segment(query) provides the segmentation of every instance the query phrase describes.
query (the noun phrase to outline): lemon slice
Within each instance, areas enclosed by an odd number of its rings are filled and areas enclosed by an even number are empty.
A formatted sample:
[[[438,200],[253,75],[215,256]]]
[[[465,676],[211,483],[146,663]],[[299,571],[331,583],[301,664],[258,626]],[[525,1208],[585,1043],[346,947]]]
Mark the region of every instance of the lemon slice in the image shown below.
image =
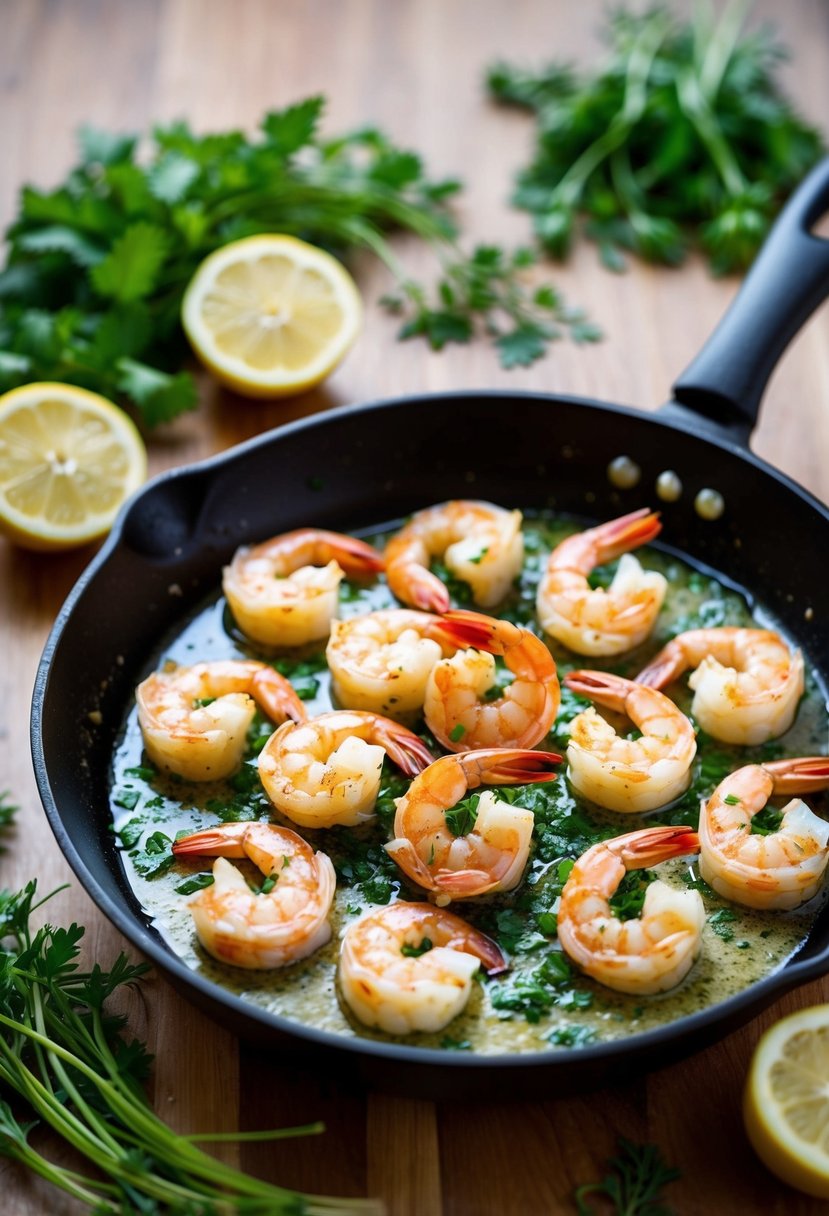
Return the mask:
[[[146,453],[143,442],[131,419],[103,397],[80,388],[58,383],[39,382],[26,385],[0,396],[0,529],[19,545],[34,550],[54,550],[74,547],[99,538],[109,530],[121,504],[146,478]]]
[[[760,1039],[752,1059],[744,1099],[744,1116],[747,1133],[755,1150],[770,1170],[787,1183],[811,1195],[829,1199],[829,1005],[820,1005],[798,1011],[776,1023]]]
[[[182,322],[195,353],[220,382],[249,397],[274,397],[306,391],[321,382],[346,355],[362,325],[362,302],[352,278],[338,261],[320,249],[287,235],[266,234],[232,242],[209,255],[196,271],[182,302]]]

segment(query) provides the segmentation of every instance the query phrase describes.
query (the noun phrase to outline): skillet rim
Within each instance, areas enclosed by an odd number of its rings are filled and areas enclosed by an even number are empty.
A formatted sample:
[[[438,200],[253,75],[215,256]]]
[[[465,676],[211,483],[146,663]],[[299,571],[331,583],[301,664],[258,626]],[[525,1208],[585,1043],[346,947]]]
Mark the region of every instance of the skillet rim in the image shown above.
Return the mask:
[[[585,1047],[496,1054],[454,1052],[322,1031],[265,1010],[190,968],[132,908],[119,904],[101,887],[72,840],[52,790],[42,739],[43,707],[48,696],[53,658],[76,606],[88,586],[121,545],[125,526],[134,505],[164,482],[213,473],[246,458],[248,454],[298,432],[320,428],[345,416],[410,406],[427,401],[464,399],[531,400],[605,411],[681,435],[689,434],[742,460],[795,495],[829,522],[829,508],[805,487],[752,452],[742,437],[675,401],[655,412],[573,395],[528,390],[472,389],[417,393],[343,405],[278,426],[206,458],[162,472],[144,484],[122,507],[107,539],[79,577],[66,598],[49,633],[38,666],[33,691],[30,720],[31,753],[39,796],[55,839],[81,886],[111,923],[180,990],[196,989],[200,1006],[221,1005],[234,1019],[332,1051],[411,1065],[448,1067],[465,1073],[494,1068],[504,1070],[587,1068],[615,1061],[627,1051],[637,1058],[674,1041],[692,1040],[691,1050],[700,1049],[712,1024],[724,1023],[724,1034],[749,1019],[743,1013],[748,1005],[758,1012],[789,989],[829,971],[829,938],[812,958],[800,959],[798,950],[780,968],[724,1000],[650,1030]]]

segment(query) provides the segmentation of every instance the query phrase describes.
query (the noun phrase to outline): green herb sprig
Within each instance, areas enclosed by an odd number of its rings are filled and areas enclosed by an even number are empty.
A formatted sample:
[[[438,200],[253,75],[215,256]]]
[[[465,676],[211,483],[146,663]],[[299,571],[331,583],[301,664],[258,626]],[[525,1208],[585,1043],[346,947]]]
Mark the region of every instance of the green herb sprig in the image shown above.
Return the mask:
[[[0,852],[4,851],[5,847],[1,839],[5,834],[6,830],[12,826],[19,807],[11,801],[11,796],[9,791],[0,792]]]
[[[658,1147],[652,1144],[639,1145],[619,1136],[618,1154],[607,1162],[611,1171],[600,1182],[588,1183],[576,1188],[575,1197],[579,1216],[594,1216],[597,1210],[587,1201],[589,1197],[599,1197],[610,1202],[613,1216],[671,1216],[673,1210],[662,1202],[661,1193],[666,1185],[680,1177],[680,1171],[666,1164]]]
[[[152,1061],[143,1043],[120,1036],[126,1019],[112,1015],[104,1006],[118,988],[136,983],[148,969],[145,964],[133,965],[121,954],[107,972],[96,964],[91,971],[81,971],[77,962],[83,927],[31,929],[31,916],[46,900],[36,901],[36,882],[30,882],[22,891],[0,893],[0,1059],[0,1089],[8,1099],[0,1097],[0,1153],[25,1166],[104,1216],[140,1211],[146,1215],[231,1212],[251,1216],[321,1216],[336,1212],[380,1216],[382,1206],[370,1200],[340,1200],[300,1194],[250,1177],[204,1153],[194,1142],[227,1139],[277,1139],[322,1131],[321,1124],[266,1133],[178,1136],[152,1112],[142,1087]],[[29,1135],[39,1121],[48,1125],[89,1162],[93,1172],[87,1175],[51,1162],[30,1143]],[[20,1116],[23,1103],[36,1120]]]
[[[768,27],[745,33],[746,0],[730,0],[717,20],[712,5],[698,3],[691,22],[679,20],[664,3],[637,14],[621,8],[610,15],[605,32],[610,54],[600,71],[580,73],[567,64],[553,63],[537,73],[499,62],[488,72],[488,86],[497,100],[530,108],[537,114],[536,150],[532,163],[518,175],[514,203],[532,214],[535,233],[545,252],[563,258],[579,231],[597,243],[602,261],[611,270],[625,269],[625,250],[657,263],[679,264],[693,245],[701,246],[715,274],[740,271],[750,264],[784,201],[823,151],[823,137],[798,115],[781,91],[775,74],[786,53]]]
[[[6,233],[9,260],[0,274],[0,391],[30,380],[60,380],[132,402],[147,427],[168,421],[197,404],[195,381],[181,366],[188,352],[179,318],[182,296],[203,257],[230,241],[262,232],[290,233],[345,258],[359,250],[374,253],[393,272],[399,288],[385,299],[388,307],[404,316],[400,337],[424,336],[435,350],[484,332],[495,342],[504,366],[524,365],[542,356],[550,342],[569,329],[576,341],[591,340],[598,335],[581,314],[568,309],[551,286],[534,286],[526,277],[533,253],[510,254],[495,246],[478,247],[470,256],[461,250],[448,202],[460,187],[456,179],[431,180],[417,154],[397,148],[378,130],[365,129],[327,140],[317,134],[325,100],[318,96],[265,116],[253,139],[236,130],[198,136],[183,121],[154,129],[148,141],[84,127],[79,134],[81,159],[62,184],[50,191],[23,188],[17,218]],[[443,268],[435,299],[402,268],[387,237],[396,230],[413,234],[433,250]]]

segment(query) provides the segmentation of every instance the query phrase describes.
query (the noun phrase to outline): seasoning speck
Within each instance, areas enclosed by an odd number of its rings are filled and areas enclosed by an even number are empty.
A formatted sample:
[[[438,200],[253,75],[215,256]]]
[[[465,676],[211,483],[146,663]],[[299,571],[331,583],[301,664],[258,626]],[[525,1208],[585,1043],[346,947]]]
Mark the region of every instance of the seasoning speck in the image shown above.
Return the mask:
[[[725,508],[725,503],[723,497],[718,491],[708,488],[703,488],[697,495],[694,502],[695,509],[700,518],[707,521],[715,521],[721,517]]]
[[[662,501],[669,502],[677,502],[681,496],[683,489],[682,483],[678,475],[672,470],[665,470],[659,476],[656,481],[656,491],[657,495]]]
[[[641,476],[641,467],[629,457],[623,455],[614,459],[609,465],[607,471],[608,480],[618,489],[631,489],[639,483]]]

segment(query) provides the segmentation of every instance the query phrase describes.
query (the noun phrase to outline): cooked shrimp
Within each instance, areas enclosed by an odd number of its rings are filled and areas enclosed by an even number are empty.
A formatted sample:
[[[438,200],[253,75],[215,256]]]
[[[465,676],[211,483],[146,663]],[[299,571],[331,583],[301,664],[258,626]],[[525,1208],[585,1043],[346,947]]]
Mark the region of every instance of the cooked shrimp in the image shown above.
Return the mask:
[[[420,710],[424,703],[427,682],[432,669],[440,659],[454,652],[455,647],[446,641],[441,618],[432,614],[406,609],[392,609],[372,612],[342,621],[334,621],[325,656],[333,678],[332,687],[338,702],[347,708],[367,710],[395,717],[404,717]]]
[[[609,902],[627,870],[643,869],[672,858],[699,851],[698,835],[684,826],[646,828],[595,844],[577,860],[563,888],[557,915],[558,937],[565,952],[591,977],[614,990],[634,994],[652,994],[673,988],[685,977],[700,951],[705,912],[698,890],[677,890],[658,878],[648,885],[640,918],[621,921],[614,914]]]
[[[474,601],[482,607],[490,607],[502,600],[522,567],[523,557],[522,515],[519,510],[509,511],[488,502],[468,500],[453,500],[418,511],[388,544],[385,551],[387,580],[392,591],[400,601],[428,611],[443,613],[450,607],[449,594],[444,583],[428,570],[431,558],[442,557],[448,569],[471,588]]]
[[[695,732],[690,721],[664,694],[615,675],[597,671],[575,671],[564,678],[565,685],[600,705],[627,716],[642,734],[635,740],[620,737],[611,725],[591,707],[571,721],[567,754],[569,779],[576,791],[604,808],[625,813],[640,813],[668,804],[685,791],[691,780],[691,768],[696,752]]]
[[[198,937],[205,949],[219,961],[248,969],[266,969],[280,967],[306,957],[330,940],[331,928],[328,919],[337,881],[332,863],[324,853],[314,851],[296,832],[271,824],[258,822],[228,824],[196,833],[175,842],[172,850],[178,856],[215,856],[213,884],[199,892],[188,904]],[[239,870],[229,862],[226,858],[249,858],[267,878],[262,891],[255,894]]]
[[[286,723],[273,734],[259,755],[259,774],[266,793],[275,806],[293,822],[308,828],[324,828],[337,824],[353,826],[372,818],[379,789],[383,762],[385,754],[408,776],[414,776],[432,762],[432,756],[420,738],[400,724],[374,713],[355,711],[335,711],[322,714],[302,724]]]
[[[505,961],[497,944],[455,915],[431,905],[399,901],[368,913],[347,928],[342,944],[339,971],[340,988],[345,1002],[361,1022],[398,1036],[416,1031],[434,1032],[442,1029],[466,1006],[471,990],[471,978],[482,963],[490,975],[505,970]]]
[[[220,780],[233,772],[241,763],[247,732],[258,706],[277,724],[289,719],[299,723],[307,717],[306,709],[288,680],[264,663],[254,661],[224,660],[170,668],[153,674],[139,684],[136,693],[139,722],[148,756],[162,771],[176,774],[190,781]]]
[[[721,627],[687,631],[678,635],[659,652],[637,678],[638,682],[662,689],[689,668],[696,668],[688,683],[695,692],[691,712],[703,730],[724,742],[746,745],[758,744],[783,734],[792,725],[804,687],[804,663],[800,650],[791,652],[783,639],[774,631],[731,627]]]
[[[551,554],[537,592],[537,615],[543,629],[576,653],[594,656],[609,656],[622,653],[640,644],[651,633],[664,598],[668,582],[656,571],[646,571],[629,551],[654,539],[662,529],[658,516],[645,508],[566,538]],[[606,589],[591,589],[586,578],[595,567],[622,556],[610,586]]]
[[[373,575],[385,568],[382,556],[365,542],[335,532],[306,528],[280,535],[253,547],[240,547],[223,574],[223,590],[236,623],[245,635],[268,646],[293,647],[327,637],[338,608],[338,588],[345,574],[361,577]]]
[[[556,774],[551,770],[562,758],[552,753],[518,749],[489,749],[441,757],[414,779],[406,794],[398,800],[394,824],[395,839],[384,847],[410,879],[435,894],[435,901],[440,907],[455,899],[467,898],[488,892],[513,889],[520,880],[528,858],[534,820],[533,812],[497,800],[489,791],[480,796],[472,826],[462,835],[448,825],[446,815],[469,791],[485,784],[523,784],[553,780]]]
[[[506,621],[467,611],[451,611],[443,617],[443,635],[457,646],[471,647],[437,663],[428,678],[424,707],[427,725],[446,749],[453,751],[492,747],[529,748],[544,738],[555,718],[560,702],[560,692],[555,663],[546,645],[530,631]],[[487,698],[496,683],[496,666],[492,654],[503,656],[506,667],[516,676],[499,697]]]
[[[725,779],[702,809],[699,831],[701,848],[699,873],[722,896],[753,908],[791,909],[811,898],[819,888],[829,860],[829,824],[812,812],[801,799],[793,799],[782,809],[783,818],[778,830],[767,835],[750,833],[751,819],[764,808],[772,794],[799,793],[829,788],[829,757],[812,757],[776,761],[742,767]]]

